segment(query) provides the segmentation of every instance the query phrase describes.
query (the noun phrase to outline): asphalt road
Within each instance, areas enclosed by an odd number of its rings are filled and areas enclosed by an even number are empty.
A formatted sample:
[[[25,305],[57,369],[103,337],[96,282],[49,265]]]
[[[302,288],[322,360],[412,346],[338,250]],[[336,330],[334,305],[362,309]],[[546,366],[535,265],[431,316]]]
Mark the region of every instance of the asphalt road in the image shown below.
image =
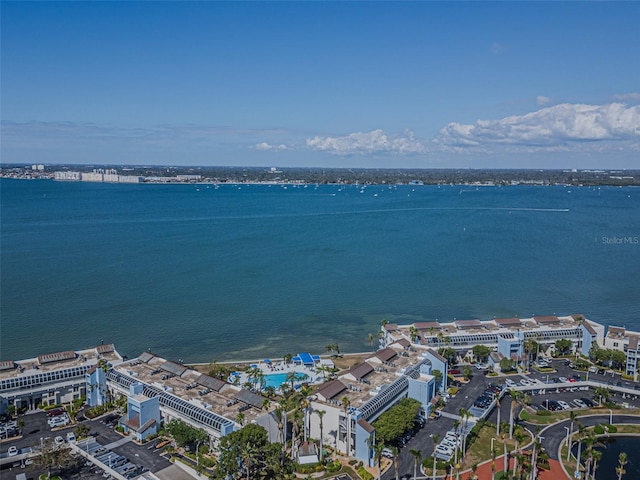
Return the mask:
[[[553,424],[541,430],[539,435],[543,438],[542,443],[550,458],[557,460],[559,459],[558,455],[559,447],[566,437],[567,433],[566,427],[570,428],[570,421],[569,419]],[[590,415],[577,418],[583,426],[588,427],[610,422],[610,417],[608,414]],[[612,415],[613,424],[640,424],[640,417],[632,415]]]

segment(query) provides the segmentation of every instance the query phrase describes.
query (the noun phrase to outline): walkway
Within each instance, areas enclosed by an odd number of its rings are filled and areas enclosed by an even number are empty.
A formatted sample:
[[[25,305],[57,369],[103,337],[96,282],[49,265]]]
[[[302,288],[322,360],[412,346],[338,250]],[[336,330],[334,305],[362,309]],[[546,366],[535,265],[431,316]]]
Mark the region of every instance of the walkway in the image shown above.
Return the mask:
[[[110,450],[125,444],[131,441],[135,438],[131,435],[127,435],[129,436],[124,437],[121,439],[106,445],[103,447],[109,450]]]

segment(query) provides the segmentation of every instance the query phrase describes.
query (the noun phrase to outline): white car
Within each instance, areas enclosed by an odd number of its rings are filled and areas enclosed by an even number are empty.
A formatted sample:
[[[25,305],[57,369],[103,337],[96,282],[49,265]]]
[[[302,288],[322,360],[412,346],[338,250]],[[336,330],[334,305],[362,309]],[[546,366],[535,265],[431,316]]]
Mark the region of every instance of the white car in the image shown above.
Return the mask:
[[[67,441],[70,443],[76,443],[76,438],[74,433],[72,432],[68,432],[66,436]]]
[[[383,456],[389,458],[394,458],[393,452],[388,448],[384,448],[381,453],[382,455]]]
[[[568,410],[572,408],[570,406],[567,402],[563,401],[558,401],[559,406],[564,410]]]
[[[578,408],[587,408],[587,406],[582,400],[578,399],[575,399],[571,402]]]
[[[562,383],[567,383],[568,381],[569,380],[565,377],[559,377],[559,381]]]
[[[51,428],[61,427],[62,426],[66,426],[69,422],[69,420],[67,419],[63,419],[61,420],[49,423],[49,424]]]
[[[8,456],[10,457],[18,455],[19,452],[16,446],[10,446],[8,450]]]
[[[512,388],[516,386],[516,384],[513,380],[509,379],[506,379],[504,383],[508,388]]]
[[[449,456],[453,454],[453,450],[447,447],[442,445],[438,445],[438,446],[436,449],[436,453],[443,455],[449,455]]]
[[[443,446],[452,450],[456,448],[457,446],[456,441],[452,439],[446,439],[446,438],[440,442],[439,445]]]
[[[481,370],[487,370],[489,368],[488,365],[487,365],[483,363],[478,363],[476,364],[475,365],[476,369]]]
[[[62,445],[65,443],[63,437],[61,436],[56,436],[54,440],[55,445],[58,446]]]

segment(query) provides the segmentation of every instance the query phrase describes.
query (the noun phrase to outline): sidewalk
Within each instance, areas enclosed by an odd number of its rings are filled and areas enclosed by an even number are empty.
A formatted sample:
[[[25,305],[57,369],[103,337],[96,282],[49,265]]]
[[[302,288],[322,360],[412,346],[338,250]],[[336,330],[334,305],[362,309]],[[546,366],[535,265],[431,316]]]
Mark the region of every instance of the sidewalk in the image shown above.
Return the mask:
[[[568,479],[562,468],[562,467],[558,461],[550,459],[549,462],[550,466],[550,470],[540,470],[538,476],[538,480],[563,480]],[[476,472],[479,480],[492,480],[491,459],[479,465]],[[503,471],[504,462],[503,460],[504,456],[496,457],[495,464],[495,473]],[[473,472],[470,471],[460,475],[461,480],[469,480]],[[509,468],[513,468],[513,461],[509,461]]]

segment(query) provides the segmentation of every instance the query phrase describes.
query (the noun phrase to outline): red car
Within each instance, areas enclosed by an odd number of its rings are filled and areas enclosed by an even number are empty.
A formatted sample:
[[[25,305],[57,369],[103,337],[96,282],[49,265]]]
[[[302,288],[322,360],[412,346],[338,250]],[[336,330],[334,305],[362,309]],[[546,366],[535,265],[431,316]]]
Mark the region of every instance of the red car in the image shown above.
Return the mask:
[[[53,417],[61,415],[65,413],[66,411],[65,409],[61,408],[57,408],[51,410],[47,412],[48,417]]]

